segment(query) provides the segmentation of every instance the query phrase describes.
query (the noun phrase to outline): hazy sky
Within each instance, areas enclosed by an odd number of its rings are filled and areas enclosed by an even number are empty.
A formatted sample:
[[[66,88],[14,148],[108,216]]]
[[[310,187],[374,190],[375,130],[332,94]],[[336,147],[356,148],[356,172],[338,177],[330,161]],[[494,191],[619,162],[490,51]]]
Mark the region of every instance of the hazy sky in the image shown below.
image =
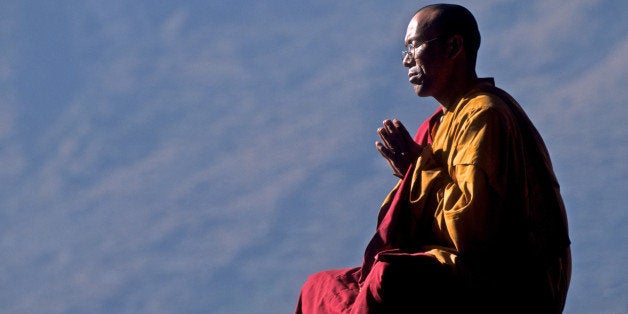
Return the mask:
[[[0,313],[292,313],[303,281],[314,271],[360,265],[364,248],[374,231],[379,206],[396,179],[375,149],[376,131],[383,119],[397,117],[412,131],[437,105],[434,100],[415,97],[399,58],[406,26],[413,13],[428,1],[44,1],[4,0],[0,4],[0,257]],[[628,173],[628,110],[626,106],[628,83],[628,1],[543,0],[527,1],[487,0],[465,4],[476,15],[482,36],[477,74],[492,77],[521,103],[546,140],[566,203],[573,246],[573,275],[565,313],[628,313],[627,231]]]

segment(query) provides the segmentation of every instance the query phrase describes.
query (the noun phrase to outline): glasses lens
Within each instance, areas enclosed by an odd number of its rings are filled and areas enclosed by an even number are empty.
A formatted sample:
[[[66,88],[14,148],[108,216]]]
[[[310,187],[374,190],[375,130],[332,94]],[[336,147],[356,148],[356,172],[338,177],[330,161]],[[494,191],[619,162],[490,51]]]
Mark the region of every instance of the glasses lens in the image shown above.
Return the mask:
[[[414,47],[411,43],[410,45],[406,46],[406,49],[402,51],[402,60],[405,60],[406,57],[412,57],[414,52]]]

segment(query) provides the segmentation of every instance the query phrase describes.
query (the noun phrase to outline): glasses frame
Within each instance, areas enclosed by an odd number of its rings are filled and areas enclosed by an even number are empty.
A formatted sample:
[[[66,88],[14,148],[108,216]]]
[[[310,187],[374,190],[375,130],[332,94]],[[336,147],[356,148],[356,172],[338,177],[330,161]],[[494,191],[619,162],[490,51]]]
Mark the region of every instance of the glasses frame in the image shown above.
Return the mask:
[[[425,45],[429,43],[440,39],[444,37],[442,36],[438,36],[429,40],[426,40],[417,45],[409,44],[405,47],[407,48],[401,52],[402,60],[402,61],[406,59],[406,57],[411,56],[409,57],[414,58],[415,54],[420,47]]]

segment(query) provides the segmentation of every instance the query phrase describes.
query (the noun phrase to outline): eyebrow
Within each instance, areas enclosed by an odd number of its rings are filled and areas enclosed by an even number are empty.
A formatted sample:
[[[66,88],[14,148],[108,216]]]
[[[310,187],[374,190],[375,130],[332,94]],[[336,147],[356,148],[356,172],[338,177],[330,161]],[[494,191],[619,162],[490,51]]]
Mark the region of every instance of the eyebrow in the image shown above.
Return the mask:
[[[419,36],[415,35],[409,38],[405,39],[404,40],[404,45],[406,46],[410,44],[413,44],[419,42]]]

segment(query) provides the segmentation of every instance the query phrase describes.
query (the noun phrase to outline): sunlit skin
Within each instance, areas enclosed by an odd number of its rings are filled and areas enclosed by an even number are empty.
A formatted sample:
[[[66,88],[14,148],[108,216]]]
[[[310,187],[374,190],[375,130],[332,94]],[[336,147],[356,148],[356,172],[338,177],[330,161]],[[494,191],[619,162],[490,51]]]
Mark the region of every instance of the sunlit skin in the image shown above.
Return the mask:
[[[463,47],[463,37],[457,34],[446,36],[434,25],[433,21],[439,17],[437,10],[427,8],[416,13],[408,25],[403,45],[411,44],[416,47],[413,55],[404,57],[402,65],[408,69],[409,81],[418,97],[433,97],[438,101],[445,111],[452,108],[458,101],[477,81],[477,76],[475,70],[467,60]],[[418,157],[422,149],[413,139],[401,122],[396,119],[386,119],[377,131],[381,139],[374,144],[382,156],[387,160],[396,176],[403,177],[409,167]]]

